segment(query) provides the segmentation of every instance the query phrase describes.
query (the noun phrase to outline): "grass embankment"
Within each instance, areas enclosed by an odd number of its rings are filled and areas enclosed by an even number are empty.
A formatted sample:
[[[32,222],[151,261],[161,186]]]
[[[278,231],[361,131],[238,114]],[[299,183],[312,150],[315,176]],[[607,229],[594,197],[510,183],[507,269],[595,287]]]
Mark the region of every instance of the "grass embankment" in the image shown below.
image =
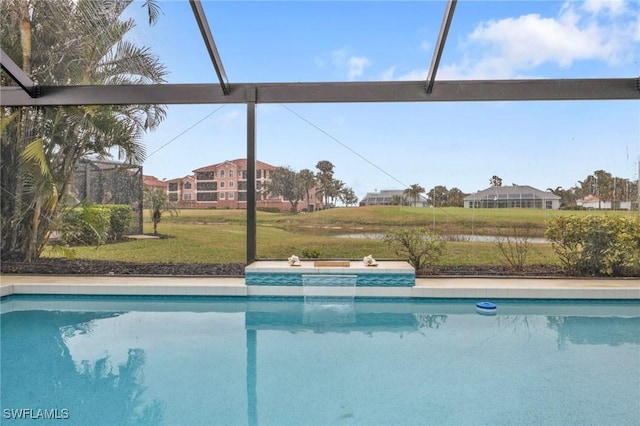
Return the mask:
[[[591,212],[572,212],[525,209],[488,209],[383,207],[336,208],[308,214],[293,215],[257,212],[257,258],[286,258],[293,254],[301,256],[304,250],[317,251],[322,258],[341,258],[358,259],[371,253],[376,259],[397,258],[394,250],[379,239],[365,238],[340,238],[338,234],[369,233],[383,233],[391,229],[412,226],[429,228],[443,235],[480,235],[511,236],[528,228],[530,237],[542,237],[548,219],[559,215],[574,214],[595,214]],[[150,263],[166,262],[181,263],[244,263],[246,254],[246,212],[242,210],[181,210],[178,216],[164,215],[158,231],[169,238],[131,241],[97,247],[74,247],[75,258]],[[447,243],[446,253],[440,261],[440,265],[502,265],[506,262],[495,243],[452,241]],[[557,264],[557,260],[549,244],[531,244],[527,264]],[[60,252],[47,249],[46,256],[59,258]],[[149,231],[152,227],[147,214],[145,218],[145,230]],[[602,214],[625,215],[629,212],[610,212]]]

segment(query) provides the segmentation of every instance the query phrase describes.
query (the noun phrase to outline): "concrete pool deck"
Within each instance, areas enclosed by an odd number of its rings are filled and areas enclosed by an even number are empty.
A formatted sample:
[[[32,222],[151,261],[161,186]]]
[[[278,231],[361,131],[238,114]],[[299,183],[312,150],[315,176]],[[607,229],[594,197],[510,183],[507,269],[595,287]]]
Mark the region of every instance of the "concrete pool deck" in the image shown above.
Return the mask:
[[[92,276],[17,275],[3,273],[0,277],[0,297],[14,294],[119,295],[204,296],[303,296],[303,287],[259,286],[246,286],[244,278],[204,277]],[[398,288],[390,287],[356,287],[356,297],[449,298],[474,298],[555,299],[640,299],[640,279],[582,279],[560,278],[466,278],[434,277],[432,278],[416,278],[415,286]]]

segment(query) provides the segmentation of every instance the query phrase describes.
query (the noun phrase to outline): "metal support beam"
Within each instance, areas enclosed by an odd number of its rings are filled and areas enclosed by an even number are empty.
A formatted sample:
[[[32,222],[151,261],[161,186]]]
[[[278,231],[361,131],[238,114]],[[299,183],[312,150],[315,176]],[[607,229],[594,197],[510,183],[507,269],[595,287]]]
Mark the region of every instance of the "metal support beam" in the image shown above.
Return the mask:
[[[257,228],[257,216],[256,209],[257,205],[256,190],[256,119],[255,115],[256,109],[255,99],[247,102],[247,185],[246,218],[247,222],[246,231],[246,265],[253,263],[256,259],[257,249],[257,240],[256,236]]]
[[[0,48],[0,66],[32,99],[38,96],[38,88],[34,81],[11,59],[11,58],[4,50]]]
[[[228,80],[213,37],[200,0],[190,0],[190,2],[193,12],[211,59],[220,83],[224,95],[229,95],[230,91]]]
[[[453,16],[457,2],[457,0],[449,0],[446,6],[444,15],[437,41],[431,63],[426,82],[426,91],[429,95],[432,91],[440,61],[442,55]]]
[[[129,104],[243,104],[247,102],[247,93],[252,93],[256,103],[305,103],[428,102],[509,101],[560,101],[583,100],[640,100],[640,91],[636,90],[636,78],[615,79],[494,80],[468,81],[442,81],[435,85],[431,94],[425,93],[423,81],[311,83],[286,83],[234,84],[228,96],[224,95],[220,87],[214,84],[117,85],[95,86],[40,86],[40,97],[31,99],[22,89],[15,87],[2,87],[0,91],[0,103],[4,106],[108,105]]]

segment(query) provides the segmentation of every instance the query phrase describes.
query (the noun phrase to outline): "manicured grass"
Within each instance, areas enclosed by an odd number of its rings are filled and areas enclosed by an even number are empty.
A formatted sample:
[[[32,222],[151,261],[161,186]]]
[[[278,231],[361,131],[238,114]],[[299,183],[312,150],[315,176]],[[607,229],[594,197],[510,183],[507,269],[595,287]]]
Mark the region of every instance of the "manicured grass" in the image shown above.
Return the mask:
[[[263,259],[270,258],[283,259],[295,254],[301,257],[304,250],[317,251],[321,258],[341,258],[358,259],[370,254],[379,259],[397,258],[395,251],[380,239],[352,238],[338,238],[335,234],[362,233],[382,233],[395,227],[420,226],[433,227],[435,218],[435,231],[449,234],[502,235],[512,235],[513,227],[531,226],[541,236],[548,218],[565,212],[548,212],[522,209],[512,210],[475,210],[470,218],[469,209],[438,209],[399,207],[370,207],[366,208],[344,208],[297,215],[257,212],[257,257]],[[96,247],[74,247],[75,258],[154,263],[163,262],[186,263],[244,263],[246,254],[246,212],[241,210],[183,210],[176,216],[164,215],[157,230],[170,238],[130,241]],[[447,242],[447,251],[439,263],[443,265],[502,265],[506,262],[495,243],[460,242]],[[527,264],[556,264],[557,260],[549,244],[532,244]],[[45,256],[60,257],[62,253],[47,249]],[[152,227],[147,214],[145,218],[145,230],[149,231]]]

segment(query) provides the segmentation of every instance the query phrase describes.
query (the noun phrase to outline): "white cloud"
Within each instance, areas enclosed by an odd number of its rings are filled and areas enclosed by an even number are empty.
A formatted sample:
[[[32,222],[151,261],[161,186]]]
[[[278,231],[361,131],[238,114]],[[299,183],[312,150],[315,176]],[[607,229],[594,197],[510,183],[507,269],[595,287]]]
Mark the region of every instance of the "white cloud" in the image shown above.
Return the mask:
[[[415,69],[401,75],[396,79],[403,81],[417,81],[426,80],[428,73],[428,68],[421,68],[419,69]]]
[[[345,72],[349,80],[354,80],[363,75],[365,68],[372,64],[366,56],[357,56],[353,55],[346,49],[331,51],[331,62],[335,68],[341,72]]]
[[[627,10],[626,0],[585,0],[582,7],[586,12],[594,14],[598,14],[603,13],[613,15],[619,15],[624,14]]]
[[[365,57],[350,56],[348,60],[348,79],[353,80],[363,75],[364,68],[370,65],[370,61]]]
[[[556,17],[545,17],[538,14],[529,14],[518,17],[481,22],[464,40],[460,47],[464,51],[461,59],[455,62],[441,65],[438,71],[437,79],[486,79],[531,78],[539,66],[551,63],[564,69],[580,61],[600,61],[613,66],[630,61],[640,47],[637,43],[640,39],[640,15],[637,8],[629,8],[623,0],[587,0],[578,7],[575,3],[565,3]],[[416,69],[399,76],[397,80],[413,80],[426,78],[426,69]]]

